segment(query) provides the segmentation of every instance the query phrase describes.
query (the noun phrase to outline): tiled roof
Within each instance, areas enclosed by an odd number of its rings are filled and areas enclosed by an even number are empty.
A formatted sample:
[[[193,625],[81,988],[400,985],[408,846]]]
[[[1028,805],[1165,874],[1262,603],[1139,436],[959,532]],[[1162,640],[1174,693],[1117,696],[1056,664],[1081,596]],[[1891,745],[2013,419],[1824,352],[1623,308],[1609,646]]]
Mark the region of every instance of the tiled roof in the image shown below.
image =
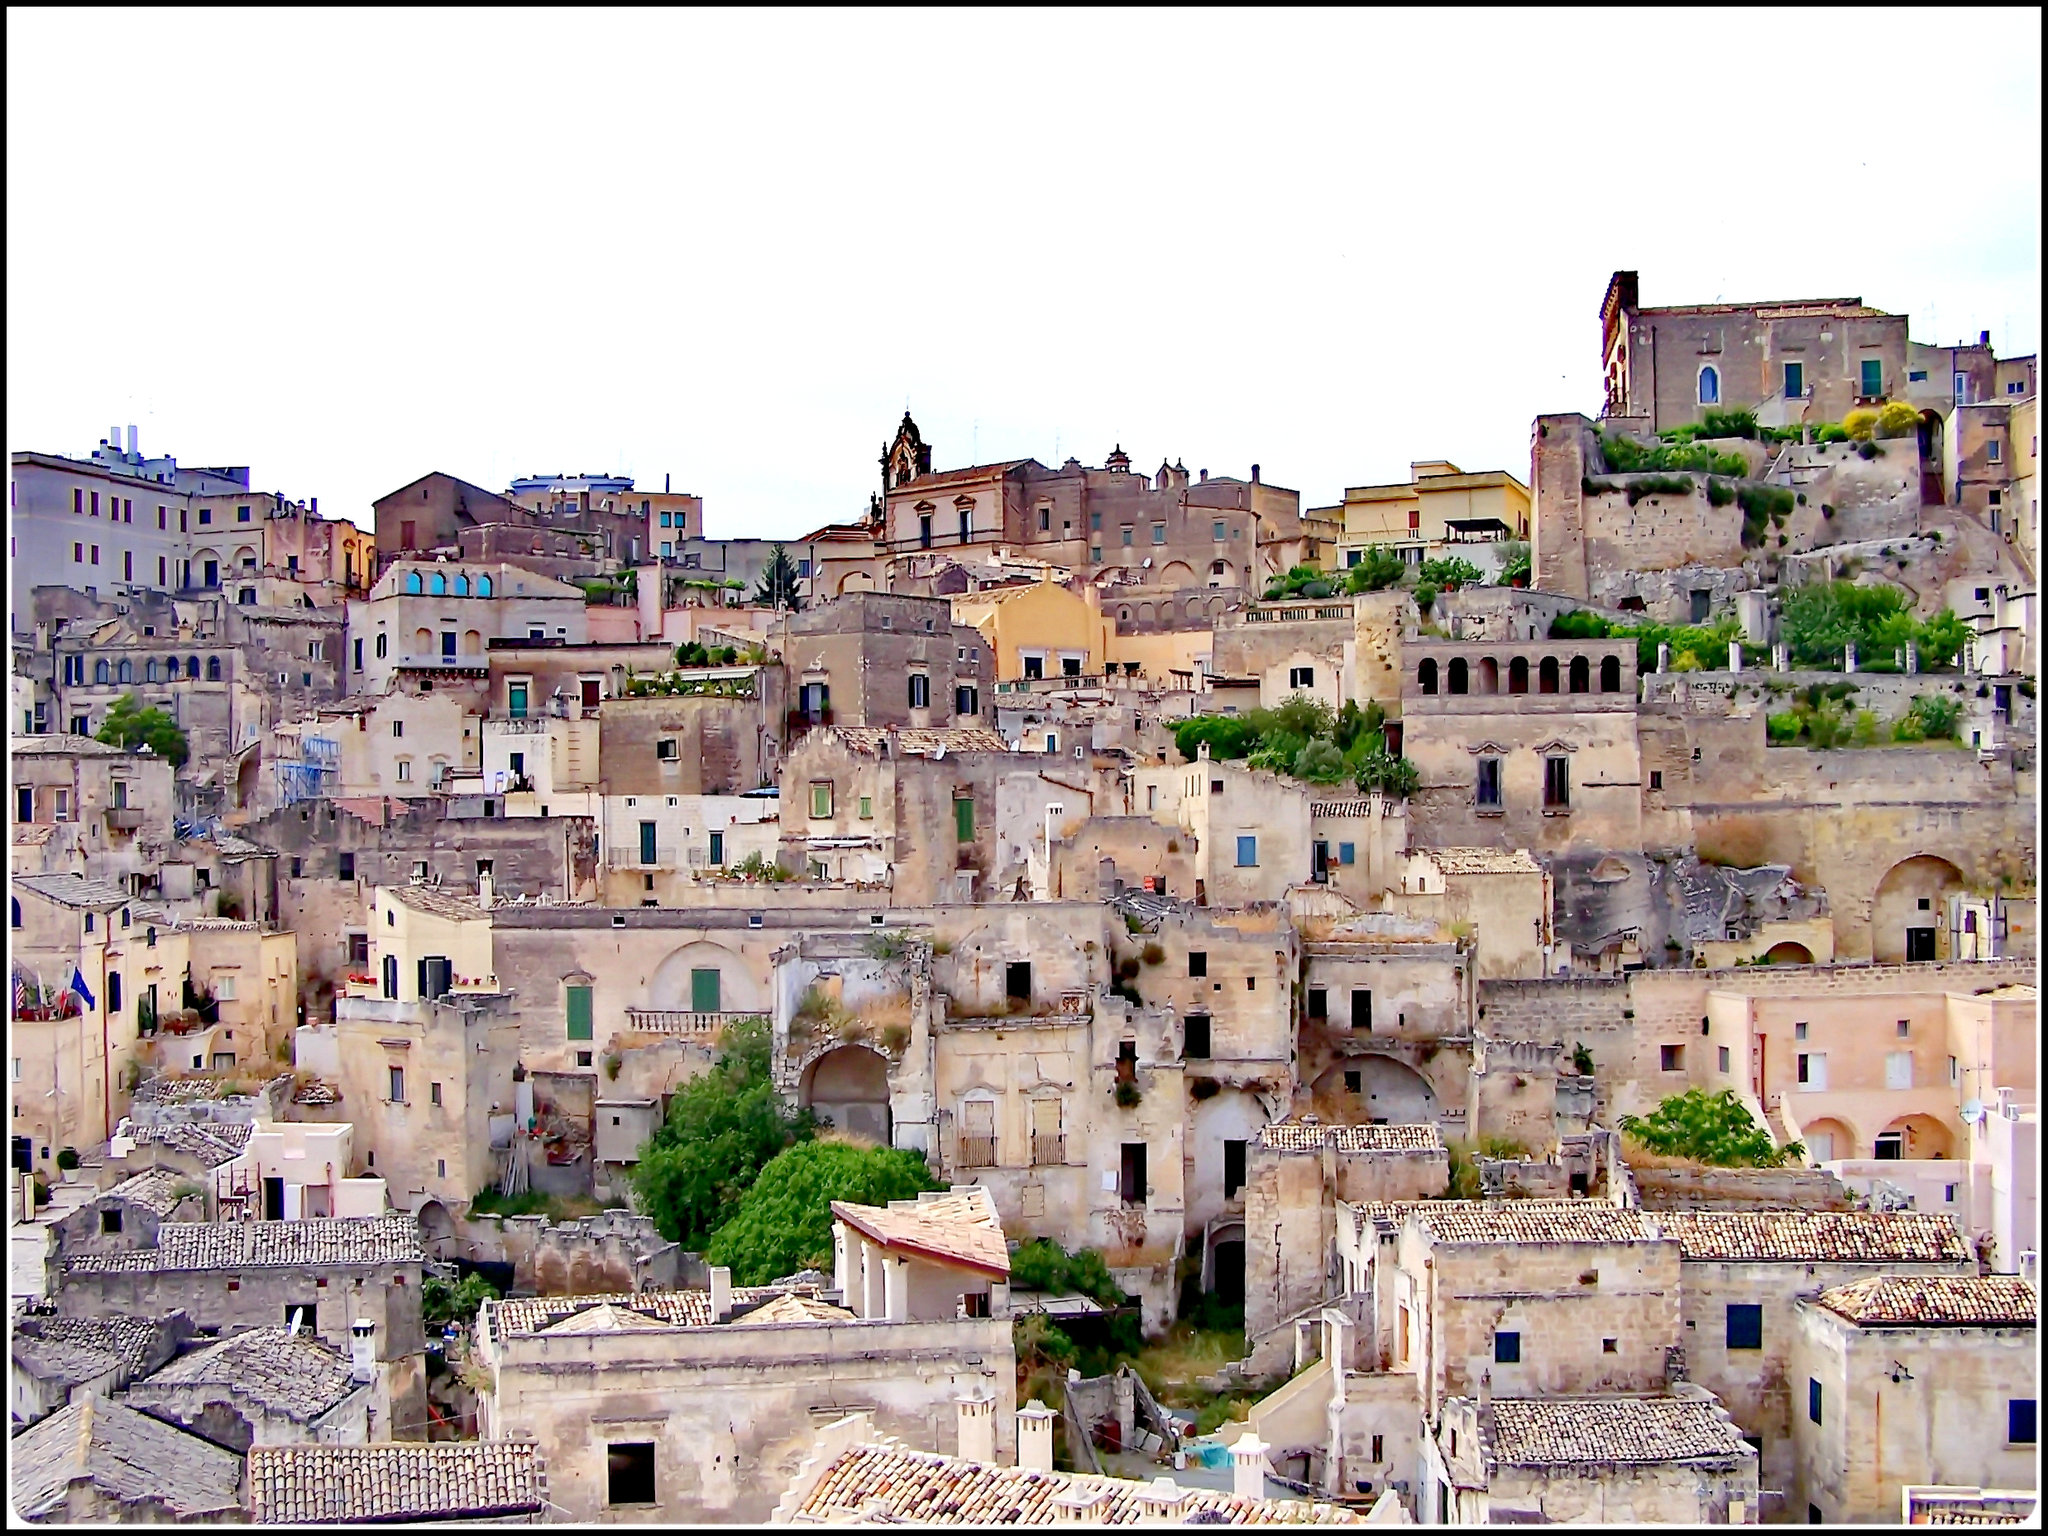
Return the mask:
[[[1979,1326],[2034,1327],[2039,1323],[2039,1295],[2034,1285],[2016,1276],[1935,1275],[1931,1276],[1879,1275],[1821,1291],[1818,1304],[1848,1320],[1864,1326]]]
[[[247,1464],[249,1518],[255,1523],[348,1523],[407,1519],[504,1516],[540,1511],[546,1500],[546,1482],[538,1445],[529,1441],[492,1440],[475,1442],[399,1443],[358,1446],[301,1444],[251,1447]]]
[[[88,879],[74,873],[14,876],[11,884],[68,907],[83,909],[110,910],[131,903],[132,897],[117,884],[106,879]]]
[[[1034,461],[1028,458],[1021,460],[996,462],[982,465],[967,466],[947,471],[927,472],[892,490],[891,496],[905,496],[1003,476],[1023,465]]]
[[[89,1392],[11,1440],[9,1458],[10,1487],[17,1516],[33,1520],[61,1511],[71,1484],[86,1479],[111,1500],[127,1505],[156,1501],[178,1519],[237,1511],[242,1458],[183,1430]]]
[[[283,1325],[245,1331],[185,1355],[130,1388],[137,1402],[148,1402],[153,1388],[216,1387],[231,1389],[262,1408],[304,1423],[331,1409],[358,1388],[350,1378],[350,1363],[336,1351],[303,1333],[294,1338]]]
[[[80,1383],[117,1369],[132,1377],[175,1349],[166,1322],[115,1314],[83,1317],[29,1316],[17,1319],[11,1343],[13,1358],[39,1379]]]
[[[626,1311],[672,1327],[706,1327],[712,1324],[709,1290],[669,1290],[599,1295],[510,1298],[486,1303],[490,1333],[500,1339],[541,1332],[567,1319],[604,1305]],[[766,1302],[786,1293],[779,1287],[735,1287],[731,1295],[735,1305]]]
[[[820,1322],[831,1323],[856,1321],[855,1314],[845,1308],[824,1302],[812,1296],[784,1294],[753,1310],[730,1320],[736,1324],[786,1324]]]
[[[1643,1212],[1616,1207],[1599,1200],[1516,1200],[1469,1201],[1366,1202],[1357,1207],[1361,1220],[1379,1215],[1397,1223],[1409,1215],[1417,1219],[1434,1242],[1487,1244],[1548,1242],[1611,1243],[1655,1240],[1659,1235]]]
[[[2038,1510],[2038,1494],[2028,1490],[1990,1490],[1952,1486],[1925,1486],[1908,1489],[1907,1524],[1993,1526],[2032,1525]]]
[[[54,824],[17,824],[13,827],[12,842],[13,846],[40,846],[47,843],[55,834],[56,828]]]
[[[660,1330],[665,1324],[645,1314],[611,1302],[601,1302],[543,1327],[540,1331],[552,1335],[565,1335]]]
[[[71,1273],[131,1272],[381,1265],[424,1262],[418,1219],[406,1215],[224,1223],[166,1223],[158,1229],[158,1247],[114,1253],[64,1255],[61,1265]]]
[[[978,727],[946,729],[904,729],[891,731],[864,727],[827,727],[853,750],[869,756],[879,755],[884,740],[891,742],[891,751],[898,756],[932,756],[936,748],[951,754],[967,752],[1006,752],[1010,750],[1007,741],[995,731]]]
[[[486,919],[488,915],[475,899],[423,886],[394,886],[385,888],[385,894],[408,908],[427,914],[457,920],[473,920]]]
[[[1346,1152],[1381,1151],[1436,1151],[1444,1149],[1440,1131],[1436,1124],[1392,1125],[1312,1125],[1299,1121],[1284,1121],[1266,1126],[1258,1138],[1260,1146],[1284,1150],[1310,1150],[1329,1145]]]
[[[122,1133],[138,1146],[158,1145],[189,1154],[202,1160],[210,1168],[231,1160],[246,1148],[253,1126],[246,1122],[189,1122],[179,1121],[143,1126],[129,1125]]]
[[[919,1197],[916,1202],[898,1202],[887,1208],[835,1201],[831,1205],[832,1216],[879,1244],[1006,1278],[1010,1269],[1007,1245],[992,1195],[985,1187],[977,1185]]]
[[[1712,1399],[1674,1396],[1636,1397],[1493,1399],[1491,1433],[1484,1437],[1486,1459],[1494,1465],[1525,1466],[1601,1463],[1639,1463],[1739,1459],[1752,1453],[1737,1427]]]
[[[164,1169],[148,1169],[121,1181],[102,1192],[102,1197],[115,1196],[146,1207],[161,1217],[169,1215],[188,1195],[193,1183],[188,1176]],[[181,1196],[180,1189],[189,1191]]]
[[[70,733],[48,733],[39,735],[14,735],[9,738],[9,754],[16,757],[49,755],[56,756],[127,757],[130,752],[87,736]]]
[[[1417,850],[1417,854],[1430,858],[1445,874],[1541,873],[1541,867],[1526,850],[1502,850],[1456,847],[1433,847]]]
[[[1833,1212],[1788,1210],[1752,1212],[1657,1212],[1653,1219],[1664,1234],[1679,1239],[1683,1260],[1817,1262],[1934,1262],[1968,1260],[1972,1253],[1951,1218],[1938,1213],[1896,1212]]]
[[[1047,1525],[1072,1523],[1072,1515],[1054,1502],[1064,1496],[1107,1495],[1106,1502],[1089,1507],[1086,1523],[1128,1525],[1159,1518],[1139,1497],[1149,1486],[1141,1481],[1082,1474],[1035,1472],[1011,1466],[993,1466],[883,1443],[850,1447],[826,1468],[795,1514],[804,1523],[835,1522],[877,1511],[902,1522],[947,1526],[980,1525]],[[1358,1523],[1358,1517],[1347,1509],[1308,1501],[1242,1498],[1209,1489],[1189,1488],[1172,1512],[1176,1523],[1247,1525]]]

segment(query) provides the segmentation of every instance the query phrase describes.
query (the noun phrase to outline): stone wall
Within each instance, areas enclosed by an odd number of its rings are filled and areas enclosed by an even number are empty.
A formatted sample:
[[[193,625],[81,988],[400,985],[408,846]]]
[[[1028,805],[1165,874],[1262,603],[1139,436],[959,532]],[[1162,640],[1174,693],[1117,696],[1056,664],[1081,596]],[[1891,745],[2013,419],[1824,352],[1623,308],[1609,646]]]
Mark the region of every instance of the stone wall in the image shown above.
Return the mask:
[[[681,1283],[683,1255],[677,1244],[664,1239],[649,1218],[616,1208],[588,1218],[551,1224],[544,1216],[472,1216],[458,1222],[458,1234],[471,1260],[512,1264],[514,1294],[582,1295],[674,1289]]]
[[[1863,1202],[1829,1169],[1796,1167],[1779,1169],[1652,1167],[1633,1167],[1632,1173],[1643,1208],[1653,1210],[1754,1210],[1795,1209],[1829,1211],[1853,1210]]]

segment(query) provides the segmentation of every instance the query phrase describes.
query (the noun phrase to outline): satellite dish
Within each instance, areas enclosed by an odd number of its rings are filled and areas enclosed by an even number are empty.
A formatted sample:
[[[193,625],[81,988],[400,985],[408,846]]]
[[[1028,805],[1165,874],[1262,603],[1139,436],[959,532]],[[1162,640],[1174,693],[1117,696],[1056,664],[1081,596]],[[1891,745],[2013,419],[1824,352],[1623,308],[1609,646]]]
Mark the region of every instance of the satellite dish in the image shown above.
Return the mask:
[[[1986,1110],[1981,1100],[1973,1097],[1963,1104],[1960,1111],[1960,1118],[1967,1125],[1974,1125],[1985,1117]]]

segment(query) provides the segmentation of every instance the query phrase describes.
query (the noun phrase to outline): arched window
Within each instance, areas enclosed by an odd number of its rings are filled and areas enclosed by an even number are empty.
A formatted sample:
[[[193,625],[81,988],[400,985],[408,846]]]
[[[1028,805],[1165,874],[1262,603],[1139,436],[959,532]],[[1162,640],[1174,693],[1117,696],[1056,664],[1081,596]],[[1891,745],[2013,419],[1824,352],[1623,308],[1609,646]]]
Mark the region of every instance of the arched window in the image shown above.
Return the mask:
[[[1600,692],[1605,693],[1619,692],[1621,687],[1621,663],[1618,657],[1610,656],[1602,659],[1600,671]]]
[[[110,667],[107,659],[101,658],[95,661],[94,670],[94,684],[107,684],[110,680]]]
[[[375,637],[374,651],[377,658],[382,659],[387,655],[387,635],[380,632]]]
[[[1484,694],[1497,694],[1499,690],[1499,675],[1497,662],[1493,657],[1481,658],[1478,667],[1477,692]]]
[[[480,631],[473,629],[465,631],[462,638],[462,653],[466,655],[477,655],[483,652],[483,643]]]
[[[1569,691],[1575,695],[1590,692],[1590,663],[1588,658],[1581,656],[1572,659],[1569,670]]]
[[[116,670],[116,680],[120,683],[125,684],[133,682],[133,668],[131,660],[123,658],[119,663]]]
[[[488,575],[479,575],[477,582],[477,596],[488,597],[492,595],[492,581]]]
[[[468,596],[470,592],[470,582],[466,575],[459,574],[454,578],[453,590],[455,596]]]
[[[432,579],[430,589],[432,595],[446,595],[448,590],[445,576],[437,572]]]
[[[420,594],[423,590],[422,579],[419,572],[413,571],[407,574],[405,585],[405,591],[409,594]]]
[[[201,675],[201,665],[198,656],[188,656],[186,663],[186,675],[192,679],[198,679]]]
[[[1468,664],[1464,658],[1453,658],[1448,665],[1447,691],[1451,694],[1460,695],[1468,693],[1469,675]]]
[[[1559,679],[1560,671],[1558,659],[1554,657],[1544,657],[1540,663],[1538,692],[1542,694],[1555,694],[1559,692]]]
[[[206,662],[206,680],[211,681],[221,681],[221,662],[219,656],[210,656]]]
[[[1438,676],[1438,665],[1435,659],[1431,658],[1421,661],[1418,671],[1418,686],[1424,695],[1433,695],[1437,692]]]
[[[151,658],[146,661],[145,668],[145,681],[152,683],[159,681],[159,661],[155,658]]]
[[[1508,693],[1513,694],[1527,694],[1529,690],[1529,665],[1526,657],[1514,657],[1510,661]]]
[[[415,631],[413,656],[424,657],[433,654],[436,645],[431,631],[423,627]]]
[[[1700,369],[1698,381],[1698,400],[1701,405],[1714,405],[1719,403],[1719,380],[1717,368],[1707,364]]]

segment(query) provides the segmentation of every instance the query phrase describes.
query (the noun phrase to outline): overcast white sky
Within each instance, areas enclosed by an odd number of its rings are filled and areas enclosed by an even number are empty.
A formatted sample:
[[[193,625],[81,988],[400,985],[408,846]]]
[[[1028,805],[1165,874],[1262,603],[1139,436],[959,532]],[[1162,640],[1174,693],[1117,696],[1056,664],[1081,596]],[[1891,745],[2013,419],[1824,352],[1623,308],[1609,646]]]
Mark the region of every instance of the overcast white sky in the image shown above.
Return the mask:
[[[195,464],[251,464],[256,483],[368,521],[372,499],[436,468],[496,489],[518,474],[613,471],[703,494],[712,536],[791,536],[862,511],[907,400],[943,468],[1016,456],[1099,464],[1117,442],[1148,472],[1164,458],[1297,487],[1311,506],[1432,457],[1527,475],[1531,416],[1600,403],[1598,304],[1613,268],[1638,268],[1646,304],[1850,294],[1912,315],[1914,339],[1950,343],[1988,328],[2002,356],[2039,347],[2040,11],[1802,12],[1246,13],[128,12],[8,10],[8,447],[85,455],[110,425],[139,424],[142,448]]]

